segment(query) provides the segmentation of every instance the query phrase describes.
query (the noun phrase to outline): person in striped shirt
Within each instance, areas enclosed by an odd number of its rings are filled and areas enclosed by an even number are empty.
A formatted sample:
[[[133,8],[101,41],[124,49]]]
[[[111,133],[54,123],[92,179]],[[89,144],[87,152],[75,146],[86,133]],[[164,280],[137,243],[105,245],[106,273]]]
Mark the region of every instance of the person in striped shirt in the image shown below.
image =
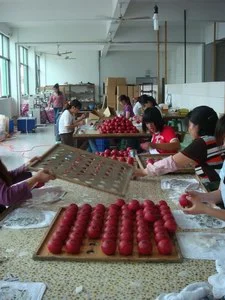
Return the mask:
[[[193,204],[188,206],[191,206],[187,208],[182,208],[183,211],[188,214],[205,214],[225,221],[225,209],[224,211],[225,205],[225,160],[222,167],[220,174],[220,180],[221,178],[219,189],[208,193],[202,193],[195,191],[189,191],[186,198]],[[215,134],[218,145],[225,146],[225,114],[219,120],[216,127]],[[217,205],[218,206],[224,209],[218,209]]]
[[[199,106],[192,110],[187,116],[189,121],[188,130],[193,139],[192,143],[183,150],[178,153],[156,162],[154,164],[148,163],[146,169],[139,169],[134,172],[134,176],[144,176],[149,175],[153,176],[160,175],[176,171],[180,168],[195,166],[196,173],[202,178],[203,182],[206,186],[213,182],[219,182],[220,178],[218,172],[222,168],[223,160],[222,155],[225,151],[223,147],[217,146],[216,140],[214,134],[218,117],[216,112],[211,108],[207,106]]]

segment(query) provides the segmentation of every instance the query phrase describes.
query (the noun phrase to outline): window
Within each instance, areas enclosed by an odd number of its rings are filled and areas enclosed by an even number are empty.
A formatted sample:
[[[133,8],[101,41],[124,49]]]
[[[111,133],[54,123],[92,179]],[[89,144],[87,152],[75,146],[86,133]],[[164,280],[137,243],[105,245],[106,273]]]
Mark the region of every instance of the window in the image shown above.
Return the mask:
[[[0,97],[9,97],[10,95],[10,75],[9,68],[10,64],[9,53],[9,38],[4,35],[0,33]]]
[[[28,66],[28,49],[22,46],[19,46],[19,54],[20,72],[20,90],[22,95],[28,95],[29,93],[29,76],[28,71],[29,73]]]
[[[36,54],[35,57],[35,67],[36,83],[36,91],[38,92],[40,88],[40,56]]]

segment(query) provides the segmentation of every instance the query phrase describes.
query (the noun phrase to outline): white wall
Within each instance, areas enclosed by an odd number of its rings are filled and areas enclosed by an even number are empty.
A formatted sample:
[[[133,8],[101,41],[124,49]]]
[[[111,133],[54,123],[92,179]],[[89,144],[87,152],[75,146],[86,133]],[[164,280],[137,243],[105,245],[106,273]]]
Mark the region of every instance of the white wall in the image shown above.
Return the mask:
[[[225,22],[221,23],[217,23],[217,37],[215,38],[220,39],[224,39],[225,37]]]
[[[96,100],[98,100],[99,73],[98,70],[98,51],[92,51],[94,52],[86,51],[76,51],[75,56],[77,60],[67,60],[60,58],[56,58],[50,55],[46,56],[45,77],[45,81],[47,85],[53,85],[56,83],[63,84],[66,82],[70,84],[77,84],[81,82],[85,83],[90,82],[96,84]]]
[[[132,84],[136,82],[136,77],[144,77],[147,70],[150,70],[150,76],[155,77],[157,76],[157,51],[110,51],[107,56],[101,58],[101,82],[103,82],[106,77],[127,77],[127,83]],[[168,47],[168,83],[184,83],[184,46],[179,44],[170,44]],[[194,44],[192,45],[187,45],[187,82],[202,82],[203,75],[202,71],[203,65],[203,44]],[[161,78],[165,76],[165,66],[164,47],[161,43],[160,48],[161,49],[160,56],[160,76]]]
[[[155,77],[157,76],[157,55],[156,51],[109,51],[106,57],[101,57],[101,82],[103,82],[106,77],[127,77],[127,83],[132,84],[136,83],[136,77],[145,77],[146,71],[150,69],[150,76]]]
[[[186,83],[199,82],[203,82],[203,52],[204,48],[203,44],[187,44],[186,51]],[[184,83],[184,46],[179,44],[177,45],[168,46],[168,78],[167,82],[172,84],[173,83]]]
[[[192,109],[197,106],[206,105],[211,107],[219,114],[224,113],[225,104],[225,82],[209,82],[205,83],[201,83],[181,84],[172,84],[166,85],[165,90],[165,99],[168,93],[172,95],[172,103],[173,107],[185,108]]]

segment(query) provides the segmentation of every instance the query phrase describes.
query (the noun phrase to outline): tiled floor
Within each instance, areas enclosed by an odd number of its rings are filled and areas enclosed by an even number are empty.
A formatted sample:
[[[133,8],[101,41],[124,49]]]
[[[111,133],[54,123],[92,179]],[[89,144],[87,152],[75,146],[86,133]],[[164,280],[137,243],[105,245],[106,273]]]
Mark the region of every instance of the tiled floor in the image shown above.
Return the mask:
[[[36,133],[24,133],[26,134],[19,133],[15,133],[12,137],[8,139],[3,142],[0,142],[0,157],[3,162],[9,170],[18,167],[31,158],[35,156],[40,156],[55,144],[54,127],[51,123],[46,126],[42,127],[36,127]]]

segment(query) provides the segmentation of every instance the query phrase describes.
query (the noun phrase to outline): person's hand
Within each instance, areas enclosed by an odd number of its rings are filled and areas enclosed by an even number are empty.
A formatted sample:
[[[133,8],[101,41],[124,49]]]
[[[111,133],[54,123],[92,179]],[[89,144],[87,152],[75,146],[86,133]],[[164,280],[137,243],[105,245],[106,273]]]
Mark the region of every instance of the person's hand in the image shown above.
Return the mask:
[[[83,114],[77,119],[79,120],[83,120],[87,117],[85,116],[87,115]]]
[[[135,178],[136,177],[143,177],[148,175],[147,169],[135,169],[133,173],[133,177]]]
[[[31,164],[37,161],[41,161],[41,157],[37,156],[36,156],[32,158],[26,163],[25,162],[25,167],[28,168],[30,164]]]
[[[39,171],[34,175],[34,176],[38,182],[43,183],[45,183],[49,181],[49,180],[53,180],[56,179],[55,175],[51,172],[49,170],[43,169]]]
[[[188,208],[182,208],[183,212],[187,214],[194,214],[192,215],[201,214],[206,214],[208,206],[207,204],[203,203],[197,199],[189,197],[191,198],[189,199],[192,203],[192,206]]]
[[[143,142],[145,143],[141,143],[140,145],[143,150],[148,151],[150,147],[150,142]]]
[[[204,193],[199,192],[195,191],[188,191],[187,194],[186,199],[187,197],[187,200],[198,202],[204,202]]]

